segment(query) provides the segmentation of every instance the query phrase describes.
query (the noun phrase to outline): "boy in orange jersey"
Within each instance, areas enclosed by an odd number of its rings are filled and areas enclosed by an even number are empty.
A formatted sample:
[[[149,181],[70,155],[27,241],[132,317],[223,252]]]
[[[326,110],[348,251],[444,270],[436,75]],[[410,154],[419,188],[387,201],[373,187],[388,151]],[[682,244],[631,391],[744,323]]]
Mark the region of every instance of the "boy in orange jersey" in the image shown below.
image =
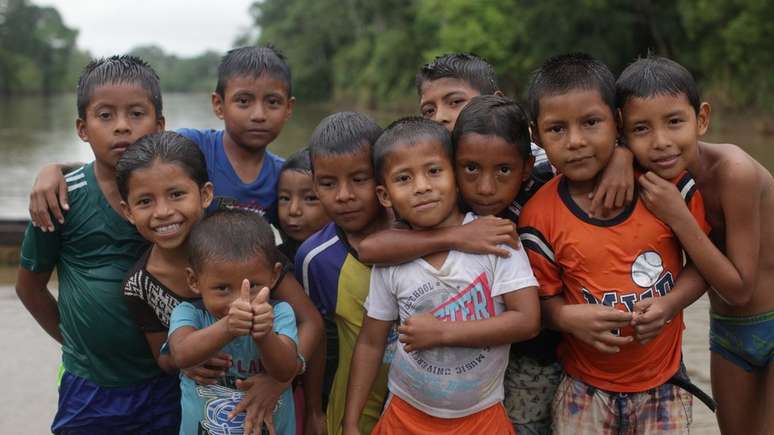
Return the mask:
[[[706,285],[693,266],[682,267],[681,249],[677,237],[638,200],[616,210],[606,219],[591,217],[589,193],[610,159],[617,139],[617,122],[613,75],[605,65],[587,55],[572,54],[551,58],[537,71],[530,86],[529,97],[535,141],[545,149],[549,159],[562,175],[553,179],[534,195],[520,216],[520,234],[539,282],[546,325],[563,333],[559,354],[565,373],[553,401],[553,429],[555,434],[639,433],[688,433],[691,417],[691,394],[668,382],[681,370],[682,309],[703,293]],[[696,218],[705,229],[702,200],[696,189],[686,188],[684,198]],[[682,185],[691,184],[690,176],[682,174],[674,181]]]

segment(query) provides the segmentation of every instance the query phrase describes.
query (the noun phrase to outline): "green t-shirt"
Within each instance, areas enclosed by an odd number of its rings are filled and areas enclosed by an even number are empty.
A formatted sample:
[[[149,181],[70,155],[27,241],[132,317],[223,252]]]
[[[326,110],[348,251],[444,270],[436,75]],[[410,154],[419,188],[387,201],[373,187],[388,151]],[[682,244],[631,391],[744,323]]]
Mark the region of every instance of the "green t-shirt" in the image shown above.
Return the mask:
[[[124,302],[121,284],[128,270],[147,247],[147,243],[137,232],[135,228],[112,209],[98,186],[92,162],[65,176],[68,190],[70,209],[65,216],[65,223],[57,226],[53,233],[45,233],[30,225],[26,230],[21,252],[21,266],[33,272],[45,272],[57,269],[59,281],[59,299],[60,330],[64,339],[63,348],[63,362],[66,371],[94,382],[103,387],[118,387],[141,383],[159,375],[160,371],[142,333],[136,328]]]

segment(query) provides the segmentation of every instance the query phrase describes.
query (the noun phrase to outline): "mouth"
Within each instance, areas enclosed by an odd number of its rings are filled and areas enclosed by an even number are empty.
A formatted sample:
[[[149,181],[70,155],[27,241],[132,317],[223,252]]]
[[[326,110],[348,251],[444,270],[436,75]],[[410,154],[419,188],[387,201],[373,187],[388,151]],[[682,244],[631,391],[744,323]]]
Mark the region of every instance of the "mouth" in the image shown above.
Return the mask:
[[[123,153],[128,147],[131,143],[132,142],[127,142],[123,141],[125,142],[120,142],[116,143],[111,146],[111,150]]]
[[[162,236],[166,236],[174,234],[178,232],[181,227],[181,223],[173,223],[175,224],[170,224],[159,226],[152,229],[157,235]]]
[[[679,153],[678,155],[674,155],[661,157],[652,160],[655,166],[664,169],[669,168],[673,166],[677,163],[679,157]]]
[[[345,211],[340,211],[336,213],[336,215],[342,218],[348,219],[353,217],[359,214],[360,210],[343,210]]]
[[[574,157],[570,159],[569,159],[565,162],[569,165],[572,165],[585,163],[589,158],[590,160],[592,156],[582,156],[580,157]]]
[[[435,207],[440,201],[438,200],[426,200],[428,201],[424,201],[414,204],[413,207],[414,209],[420,211],[431,209]]]
[[[247,132],[248,134],[255,135],[268,135],[272,132],[270,130],[266,129],[248,129]]]
[[[297,232],[301,231],[303,229],[302,225],[298,224],[286,224],[285,226],[286,232],[294,233]]]
[[[468,203],[471,204],[470,205],[478,215],[493,215],[500,211],[503,206],[499,203],[484,203],[472,201]]]

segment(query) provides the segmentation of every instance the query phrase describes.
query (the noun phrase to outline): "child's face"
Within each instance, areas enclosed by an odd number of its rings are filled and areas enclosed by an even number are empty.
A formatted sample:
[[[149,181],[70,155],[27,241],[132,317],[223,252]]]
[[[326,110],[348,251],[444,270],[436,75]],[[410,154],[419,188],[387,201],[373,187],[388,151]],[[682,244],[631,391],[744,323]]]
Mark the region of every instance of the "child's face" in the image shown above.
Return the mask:
[[[384,207],[392,207],[400,218],[404,219],[415,229],[426,229],[457,224],[454,220],[455,216],[457,193],[452,165],[449,157],[438,142],[433,139],[427,139],[413,145],[399,145],[392,150],[386,158],[383,169],[384,183],[376,188],[380,201]]]
[[[338,155],[320,156],[313,157],[314,179],[314,188],[323,207],[330,218],[347,233],[359,233],[367,231],[368,226],[377,222],[379,215],[383,211],[376,196],[376,185],[369,153],[365,148],[354,153]]]
[[[174,249],[184,245],[193,225],[201,219],[206,208],[211,204],[213,188],[209,182],[200,188],[181,166],[173,163],[161,162],[157,160],[149,167],[135,170],[129,178],[127,200],[121,202],[121,206],[129,221],[137,227],[139,233],[147,240],[164,249]]]
[[[80,138],[91,145],[97,161],[114,169],[119,159],[128,146],[144,135],[163,131],[165,123],[163,117],[158,117],[146,90],[137,84],[131,83],[118,83],[99,86],[94,89],[85,111],[85,119],[77,119],[76,124],[77,131]]]
[[[698,140],[707,130],[709,123],[709,105],[703,102],[697,115],[684,93],[676,95],[658,95],[646,98],[633,97],[628,99],[622,110],[623,130],[627,144],[637,159],[640,165],[666,179],[672,179],[678,176],[698,159]]]
[[[281,80],[276,79],[267,74],[262,74],[256,78],[249,76],[238,76],[230,79],[225,86],[223,98],[215,92],[212,96],[213,111],[220,119],[224,120],[225,130],[229,137],[238,145],[252,151],[262,150],[279,135],[285,123],[290,117],[294,103],[294,98],[289,97],[286,84]]]
[[[517,145],[509,143],[503,138],[493,135],[483,135],[476,133],[466,133],[458,141],[455,161],[457,180],[463,199],[477,215],[497,215],[509,206],[519,193],[523,181],[531,174],[534,158],[523,159],[517,150]]]
[[[472,88],[466,81],[454,78],[443,78],[431,81],[426,81],[422,86],[420,101],[420,112],[423,117],[437,122],[442,124],[451,132],[453,129],[457,118],[460,112],[471,99],[480,95],[480,92]]]
[[[550,161],[564,176],[576,183],[593,182],[598,174],[604,169],[613,153],[617,136],[617,126],[616,119],[611,109],[605,103],[597,90],[578,90],[540,98],[537,126],[534,132],[536,141],[544,148]]]
[[[305,240],[320,229],[330,221],[317,195],[314,191],[313,181],[311,173],[294,170],[286,170],[281,173],[278,184],[278,215],[281,229],[291,238],[300,242]]]
[[[280,274],[282,267],[281,263],[270,264],[263,255],[259,254],[240,262],[218,261],[206,261],[199,271],[195,272],[190,268],[187,269],[188,283],[190,288],[201,296],[206,309],[214,316],[219,319],[225,317],[228,313],[231,303],[239,297],[243,280],[248,278],[250,285],[251,301],[263,287],[273,288]]]

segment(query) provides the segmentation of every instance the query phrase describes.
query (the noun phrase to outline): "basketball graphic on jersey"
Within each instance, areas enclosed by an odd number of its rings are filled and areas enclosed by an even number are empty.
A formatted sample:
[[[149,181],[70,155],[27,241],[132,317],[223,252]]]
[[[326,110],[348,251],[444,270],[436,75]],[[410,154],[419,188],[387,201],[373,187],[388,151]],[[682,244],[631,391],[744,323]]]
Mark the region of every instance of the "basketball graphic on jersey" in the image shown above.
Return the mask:
[[[656,251],[646,251],[639,254],[633,263],[631,269],[631,273],[632,281],[638,286],[644,288],[648,288],[655,285],[664,269],[661,256]]]

